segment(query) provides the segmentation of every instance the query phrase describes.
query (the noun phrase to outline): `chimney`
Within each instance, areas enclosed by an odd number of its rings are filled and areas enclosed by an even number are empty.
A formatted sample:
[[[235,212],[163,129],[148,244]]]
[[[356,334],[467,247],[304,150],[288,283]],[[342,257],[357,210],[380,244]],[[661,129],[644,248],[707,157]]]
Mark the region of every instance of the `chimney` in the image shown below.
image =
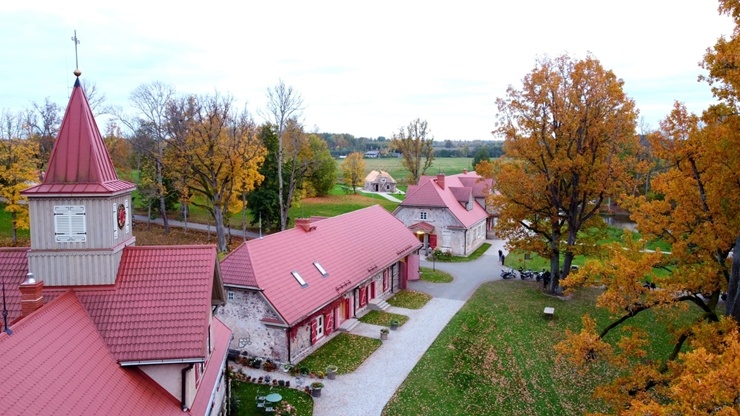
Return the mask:
[[[40,308],[44,303],[42,292],[44,285],[43,281],[36,281],[33,273],[27,273],[27,279],[20,285],[21,299],[21,317],[25,317]]]
[[[316,228],[316,226],[312,224],[310,218],[297,218],[295,222],[295,227],[298,228],[302,228],[304,231],[309,232],[314,229]]]
[[[445,189],[445,177],[444,173],[439,173],[436,180],[437,184],[443,189]]]

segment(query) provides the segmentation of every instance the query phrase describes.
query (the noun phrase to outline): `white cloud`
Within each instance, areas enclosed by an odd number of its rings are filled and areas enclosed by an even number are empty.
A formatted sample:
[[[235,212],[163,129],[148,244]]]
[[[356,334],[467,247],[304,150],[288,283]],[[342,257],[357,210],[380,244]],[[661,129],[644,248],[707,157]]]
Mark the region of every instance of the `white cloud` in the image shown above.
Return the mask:
[[[539,56],[567,53],[580,58],[589,52],[625,81],[625,88],[652,127],[669,112],[674,98],[685,102],[697,113],[712,100],[707,85],[694,82],[701,71],[697,64],[719,35],[731,33],[731,19],[718,16],[714,2],[652,0],[609,3],[577,0],[514,2],[381,1],[366,3],[339,1],[228,2],[218,1],[200,3],[128,1],[111,4],[83,0],[73,4],[54,2],[7,2],[0,7],[3,18],[0,35],[7,40],[0,71],[6,86],[0,93],[0,108],[23,108],[48,96],[64,106],[73,79],[74,46],[70,38],[74,29],[78,30],[81,68],[85,79],[94,81],[111,104],[126,105],[129,93],[140,84],[156,81],[170,82],[182,93],[206,94],[217,90],[234,95],[254,112],[265,105],[265,90],[282,79],[302,93],[306,104],[304,122],[323,131],[345,132],[360,136],[387,136],[416,117],[427,119],[436,139],[488,139],[495,121],[495,99],[504,95],[507,84],[517,86]]]

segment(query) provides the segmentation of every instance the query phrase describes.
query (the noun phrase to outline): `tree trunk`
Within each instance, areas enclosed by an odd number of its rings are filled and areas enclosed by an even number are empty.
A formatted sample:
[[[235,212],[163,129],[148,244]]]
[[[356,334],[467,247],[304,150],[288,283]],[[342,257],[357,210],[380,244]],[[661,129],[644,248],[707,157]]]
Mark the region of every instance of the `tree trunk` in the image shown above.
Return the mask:
[[[160,211],[163,221],[164,233],[168,235],[169,229],[166,208],[164,189],[162,168],[162,164],[158,160],[156,164],[157,168],[157,176],[159,199]]]
[[[12,238],[12,242],[14,246],[18,244],[17,234],[16,215],[17,215],[14,211],[11,215],[11,226]]]
[[[217,245],[219,252],[224,253],[228,251],[224,221],[222,211],[220,206],[216,205],[214,207],[213,214],[215,223],[217,239]]]
[[[737,236],[733,250],[732,264],[727,296],[726,315],[733,317],[740,326],[740,236]]]
[[[548,288],[549,292],[554,293],[559,286],[559,255],[560,257],[559,249],[560,233],[558,232],[553,233],[551,243],[550,262],[551,280]]]

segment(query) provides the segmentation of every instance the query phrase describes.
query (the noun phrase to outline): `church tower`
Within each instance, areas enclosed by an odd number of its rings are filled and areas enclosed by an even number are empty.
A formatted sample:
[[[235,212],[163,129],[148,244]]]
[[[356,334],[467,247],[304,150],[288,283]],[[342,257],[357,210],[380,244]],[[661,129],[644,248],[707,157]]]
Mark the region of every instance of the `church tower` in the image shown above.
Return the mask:
[[[75,70],[77,78],[42,183],[21,192],[28,197],[30,220],[31,248],[28,254],[30,271],[44,280],[45,286],[92,285],[114,284],[124,247],[135,244],[135,238],[132,233],[131,194],[135,187],[132,183],[119,180],[79,80],[80,70]]]

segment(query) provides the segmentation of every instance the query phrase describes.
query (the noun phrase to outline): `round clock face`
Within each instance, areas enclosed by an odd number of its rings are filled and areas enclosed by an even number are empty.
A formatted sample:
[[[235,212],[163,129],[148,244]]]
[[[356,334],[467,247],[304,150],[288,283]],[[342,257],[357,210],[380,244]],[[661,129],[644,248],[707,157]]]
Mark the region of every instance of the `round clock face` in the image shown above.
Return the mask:
[[[120,230],[121,229],[123,228],[126,222],[126,209],[124,205],[123,204],[119,204],[117,210],[117,224]]]

